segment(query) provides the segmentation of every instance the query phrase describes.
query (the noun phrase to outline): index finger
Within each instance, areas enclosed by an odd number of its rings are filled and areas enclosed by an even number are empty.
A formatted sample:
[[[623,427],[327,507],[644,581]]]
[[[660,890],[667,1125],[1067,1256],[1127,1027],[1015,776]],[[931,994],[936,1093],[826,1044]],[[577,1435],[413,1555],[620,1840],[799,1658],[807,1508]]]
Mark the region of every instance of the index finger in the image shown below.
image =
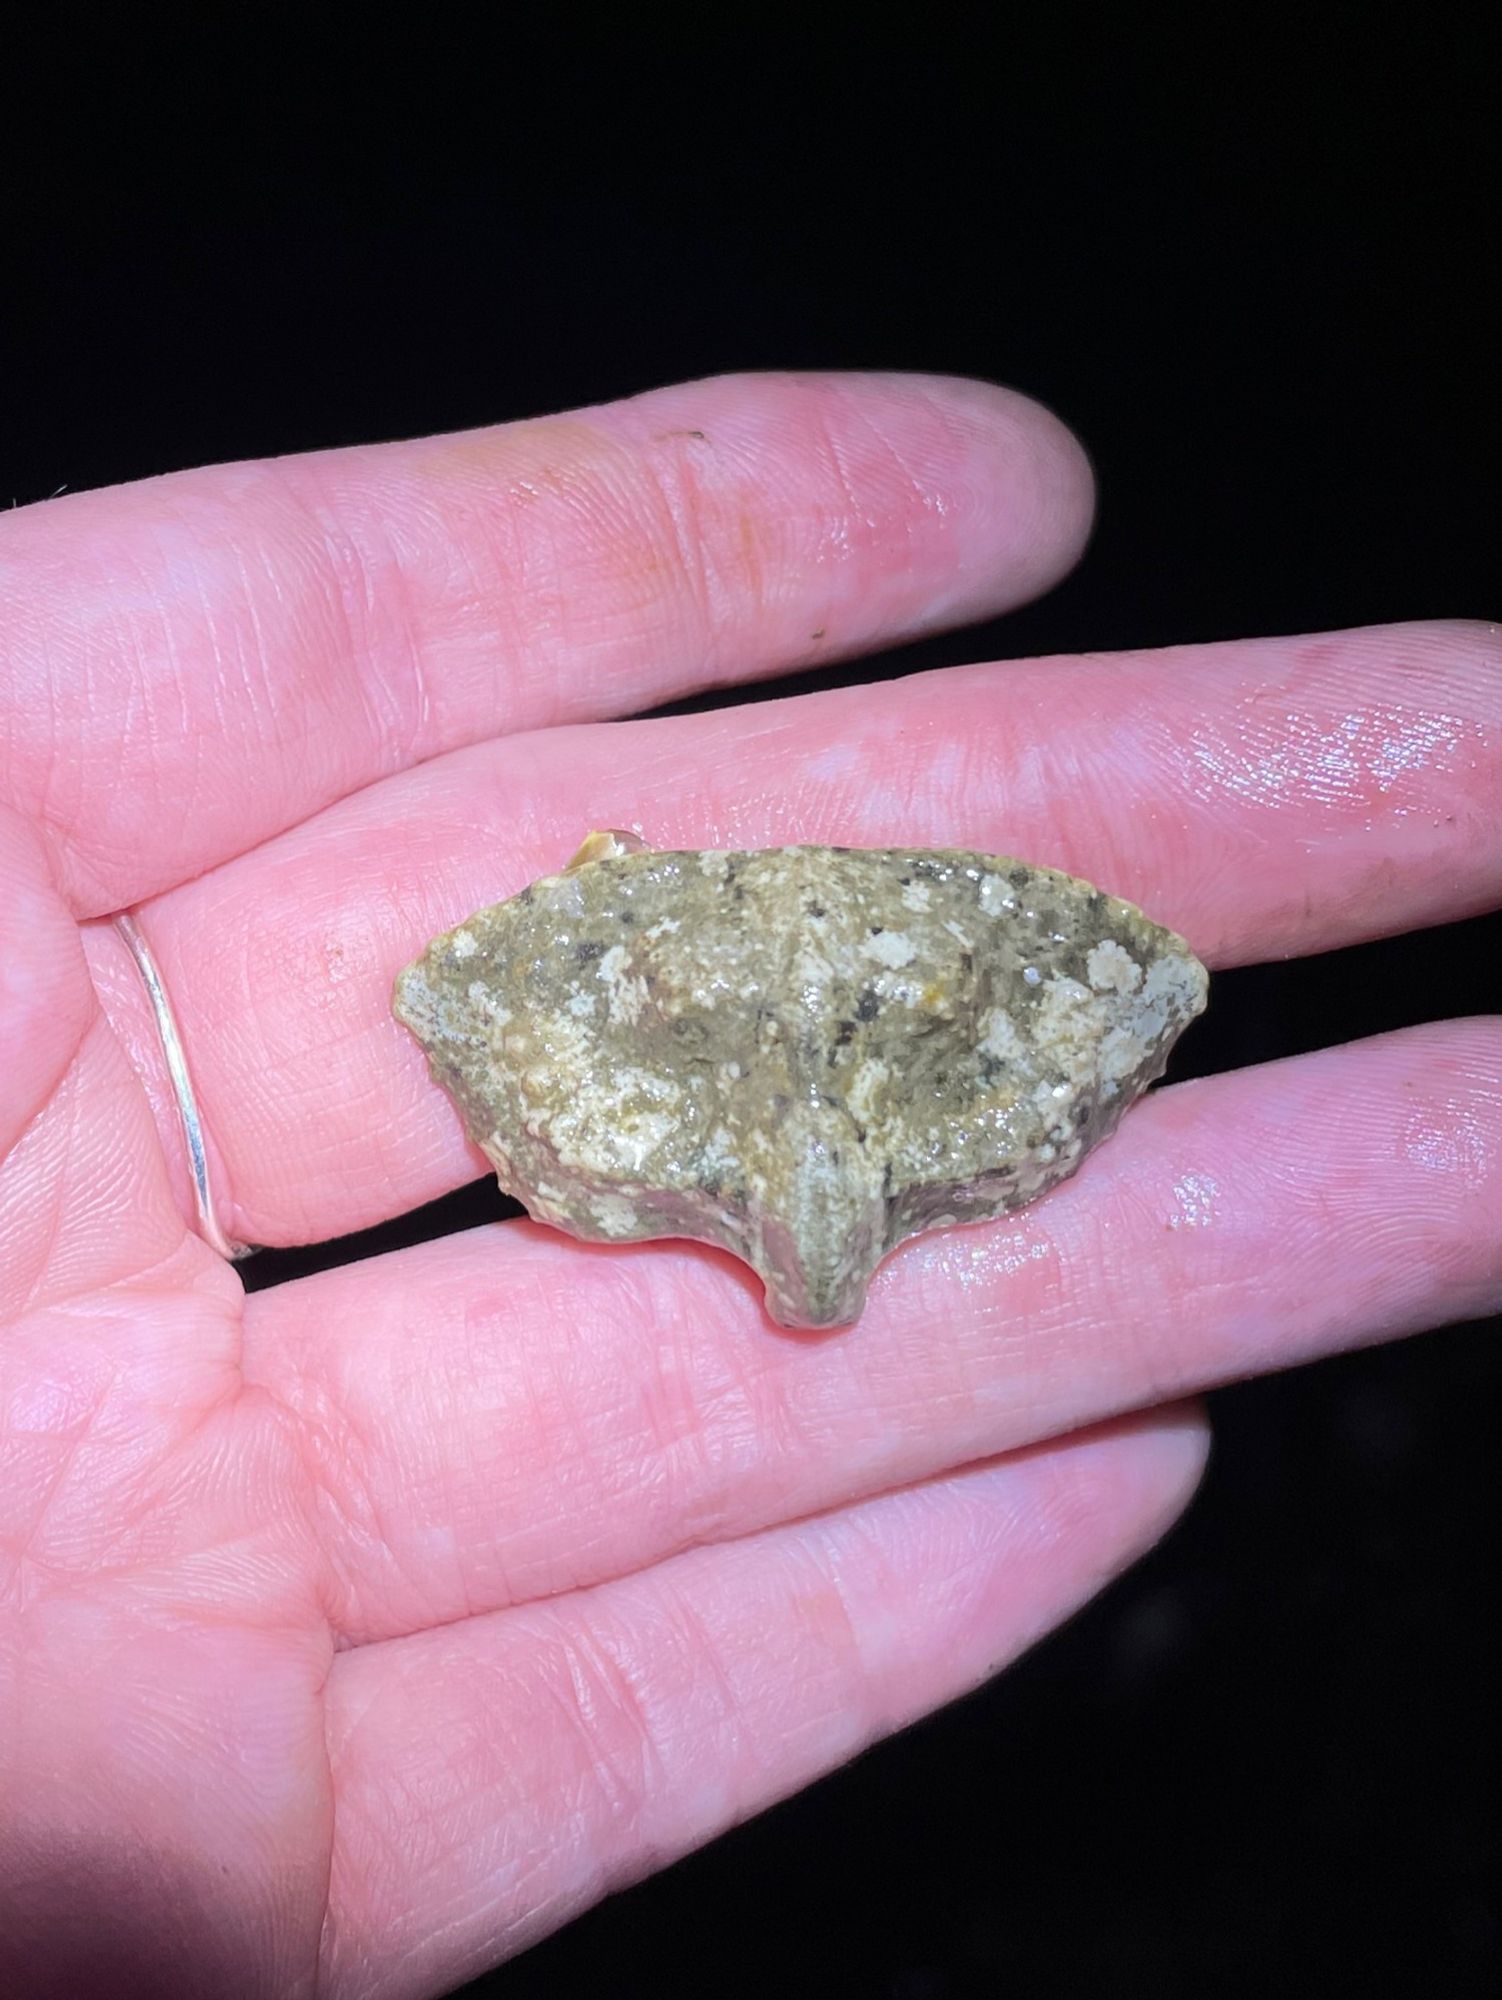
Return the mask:
[[[713,378],[569,415],[448,436],[185,472],[0,515],[0,796],[45,828],[63,887],[79,915],[111,913],[199,874],[379,778],[479,739],[539,725],[630,713],[692,690],[836,658],[1002,610],[1042,591],[1075,561],[1089,527],[1092,483],[1081,449],[1058,421],[1027,398],[984,384],[932,376],[765,376]]]

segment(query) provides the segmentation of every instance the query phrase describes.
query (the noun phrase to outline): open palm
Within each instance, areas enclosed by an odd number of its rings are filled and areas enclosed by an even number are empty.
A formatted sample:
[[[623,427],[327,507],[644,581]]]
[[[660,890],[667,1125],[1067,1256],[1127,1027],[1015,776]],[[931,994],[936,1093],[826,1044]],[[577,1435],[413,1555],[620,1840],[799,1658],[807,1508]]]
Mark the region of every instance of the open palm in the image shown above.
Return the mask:
[[[670,698],[985,616],[1046,588],[1079,554],[1092,504],[1084,459],[1054,419],[1000,389],[924,378],[729,378],[499,431],[183,474],[0,519],[0,1983],[15,1994],[437,1994],[992,1672],[1152,1541],[1193,1488],[1204,1433],[1174,1400],[1208,1383],[1494,1307],[1502,1291],[1502,1028],[1460,1021],[1155,1094],[1071,1183],[1019,1218],[921,1239],[889,1260],[858,1329],[819,1339],[779,1334],[738,1264],[695,1244],[588,1249],[523,1221],[478,1230],[245,1297],[236,1271],[193,1234],[182,1143],[147,998],[110,915],[136,905],[184,1029],[225,1227],[260,1245],[323,1240],[404,1211],[484,1171],[388,1005],[393,975],[435,932],[564,862],[591,826],[638,824],[654,845],[938,844],[1007,851],[1085,874],[1183,931],[1212,965],[1319,949],[1488,907],[1502,882],[1502,652],[1495,630],[1455,623],[970,669],[687,717],[607,723]]]

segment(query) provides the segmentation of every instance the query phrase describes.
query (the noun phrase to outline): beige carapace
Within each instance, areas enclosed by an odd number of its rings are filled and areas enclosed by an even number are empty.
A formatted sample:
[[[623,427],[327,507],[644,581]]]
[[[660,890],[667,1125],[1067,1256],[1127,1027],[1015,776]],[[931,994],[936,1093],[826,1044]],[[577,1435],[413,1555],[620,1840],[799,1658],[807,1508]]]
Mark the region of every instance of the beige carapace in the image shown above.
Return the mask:
[[[398,979],[395,1004],[506,1189],[537,1218],[592,1242],[691,1237],[732,1250],[761,1276],[771,1317],[787,1327],[833,1326],[857,1319],[875,1266],[894,1245],[920,1231],[994,1217],[1031,1201],[1073,1171],[1163,1068],[1175,1039],[1206,1003],[1207,974],[1182,939],[1080,879],[1012,859],[963,851],[798,846],[758,851],[650,852],[630,835],[592,834],[571,865],[441,935]]]

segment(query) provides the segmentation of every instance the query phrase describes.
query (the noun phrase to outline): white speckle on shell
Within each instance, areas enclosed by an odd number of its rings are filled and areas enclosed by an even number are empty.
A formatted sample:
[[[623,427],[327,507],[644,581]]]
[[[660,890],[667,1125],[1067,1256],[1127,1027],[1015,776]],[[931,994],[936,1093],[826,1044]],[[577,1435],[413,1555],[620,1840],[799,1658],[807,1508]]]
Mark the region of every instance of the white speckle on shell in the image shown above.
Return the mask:
[[[1003,878],[997,875],[988,873],[982,877],[980,888],[980,907],[986,915],[996,917],[1009,914],[1017,908],[1017,898]]]
[[[607,1235],[618,1238],[629,1236],[636,1227],[638,1220],[637,1211],[628,1200],[619,1195],[610,1194],[595,1197],[590,1204],[595,1220]]]
[[[898,969],[909,964],[915,958],[917,949],[911,938],[906,933],[883,930],[868,936],[863,947],[866,956],[891,969]]]
[[[977,1045],[981,1054],[1004,1061],[1015,1060],[1023,1053],[1024,1043],[1016,1025],[1007,1010],[996,1006],[988,1012],[982,1021],[983,1033]]]
[[[607,988],[609,1016],[612,1022],[631,1026],[638,1020],[647,997],[647,987],[645,979],[630,976],[631,956],[627,946],[617,944],[606,951],[601,959],[596,976]]]
[[[1143,973],[1140,965],[1117,941],[1107,939],[1093,947],[1087,957],[1086,966],[1089,983],[1096,991],[1133,992],[1143,983]]]

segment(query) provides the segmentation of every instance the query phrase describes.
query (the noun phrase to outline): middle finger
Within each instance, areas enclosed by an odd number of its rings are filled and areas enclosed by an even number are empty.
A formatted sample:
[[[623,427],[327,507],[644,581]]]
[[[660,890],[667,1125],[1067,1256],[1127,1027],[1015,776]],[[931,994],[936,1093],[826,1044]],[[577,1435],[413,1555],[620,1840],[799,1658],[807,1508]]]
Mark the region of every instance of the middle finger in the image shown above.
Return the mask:
[[[322,1240],[399,1214],[487,1170],[389,1005],[394,974],[436,933],[561,865],[593,825],[638,825],[654,847],[763,846],[793,841],[976,847],[1078,872],[1177,928],[1214,965],[1315,950],[1488,907],[1502,895],[1502,693],[1494,631],[1450,623],[972,668],[688,717],[548,730],[473,747],[371,787],[262,847],[149,904],[143,917],[182,1022],[229,1232],[261,1245]],[[107,1006],[152,1083],[168,1148],[178,1139],[144,996],[113,932],[96,931],[90,947]]]

